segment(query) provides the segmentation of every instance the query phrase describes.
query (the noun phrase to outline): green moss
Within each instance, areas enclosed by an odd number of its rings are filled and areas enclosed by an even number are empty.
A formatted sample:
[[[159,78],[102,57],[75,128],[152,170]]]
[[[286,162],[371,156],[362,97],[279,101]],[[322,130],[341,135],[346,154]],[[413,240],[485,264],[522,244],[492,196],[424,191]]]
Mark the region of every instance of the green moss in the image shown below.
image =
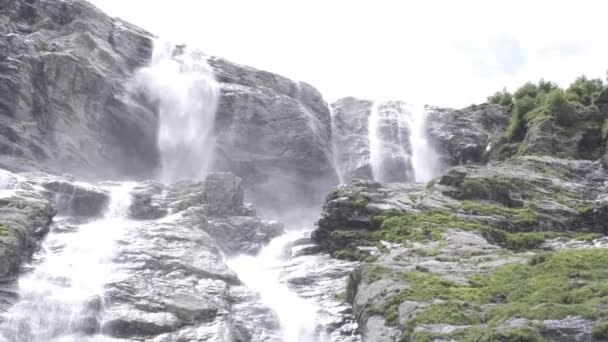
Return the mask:
[[[599,238],[603,237],[604,235],[600,233],[574,233],[572,236],[574,239],[582,241],[588,241],[586,242],[592,241]]]
[[[453,301],[444,302],[433,304],[416,316],[414,320],[419,324],[438,324],[440,323],[458,325],[473,325],[482,323],[481,310],[478,306],[466,303]]]
[[[594,324],[592,328],[592,336],[598,339],[608,340],[608,321],[605,321]]]
[[[2,224],[0,224],[0,237],[8,237],[9,235],[9,228],[10,228],[8,224],[4,223]]]
[[[369,204],[370,200],[368,197],[360,194],[357,194],[354,199],[353,204],[355,207],[360,208],[364,208]]]
[[[584,214],[590,212],[594,210],[595,206],[593,201],[583,201],[577,205],[576,206],[577,211],[582,214]]]
[[[435,187],[436,183],[436,180],[431,180],[427,182],[425,187],[426,187],[427,190],[431,190]]]
[[[371,283],[384,278],[388,277],[391,273],[390,269],[387,268],[379,265],[373,265],[365,268],[363,272],[365,281],[368,283]]]
[[[539,329],[533,327],[529,327],[521,327],[513,328],[506,330],[494,330],[487,333],[477,341],[488,342],[540,342],[544,341]]]
[[[486,215],[500,215],[509,219],[513,222],[522,225],[528,225],[536,223],[538,221],[539,217],[538,213],[528,207],[520,208],[511,208],[502,206],[487,204],[483,204],[478,202],[468,201],[464,201],[460,208],[468,213]]]
[[[565,250],[544,254],[528,264],[515,263],[501,266],[489,274],[477,274],[469,277],[469,286],[458,284],[432,273],[416,271],[400,275],[408,283],[408,287],[386,298],[384,307],[380,310],[385,316],[389,324],[398,324],[398,308],[403,301],[435,302],[413,318],[403,329],[410,330],[416,324],[446,323],[461,325],[487,323],[490,328],[507,319],[519,317],[535,320],[562,319],[568,316],[581,316],[590,320],[608,316],[608,267],[608,250],[596,249],[587,250]],[[515,331],[508,334],[512,336],[538,336],[532,331]]]
[[[482,225],[474,222],[459,218],[442,210],[433,210],[415,213],[405,213],[387,212],[382,215],[374,216],[373,220],[379,224],[380,228],[376,231],[372,232],[371,235],[375,240],[383,240],[401,243],[412,241],[422,241],[426,240],[437,241],[441,239],[444,232],[450,228],[457,228],[469,230],[474,229],[481,229]]]
[[[484,199],[488,197],[488,193],[489,191],[485,184],[481,181],[476,179],[466,179],[460,186],[460,190],[462,198],[467,199]]]
[[[332,256],[337,259],[353,261],[362,261],[371,262],[376,259],[368,253],[354,248],[344,248],[336,250],[332,254]]]

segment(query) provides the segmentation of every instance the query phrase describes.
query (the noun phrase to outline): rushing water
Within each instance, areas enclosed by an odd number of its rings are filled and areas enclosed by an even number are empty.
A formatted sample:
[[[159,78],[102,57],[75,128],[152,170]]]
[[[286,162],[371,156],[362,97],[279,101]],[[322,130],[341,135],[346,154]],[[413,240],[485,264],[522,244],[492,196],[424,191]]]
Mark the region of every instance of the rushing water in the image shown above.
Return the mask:
[[[425,182],[436,176],[438,172],[437,155],[429,143],[426,131],[427,113],[424,106],[411,105],[397,101],[388,101],[386,102],[375,102],[372,106],[368,121],[368,138],[370,153],[370,162],[373,178],[380,182],[406,182],[410,181]]]
[[[412,109],[409,122],[410,124],[410,135],[409,139],[412,150],[412,154],[411,158],[416,182],[426,182],[437,176],[440,171],[438,163],[439,157],[429,141],[426,124],[428,112],[424,106],[411,106]]]
[[[302,236],[303,231],[293,231],[276,238],[256,256],[243,255],[228,261],[228,265],[235,271],[246,285],[260,294],[263,303],[274,310],[277,314],[281,323],[281,340],[287,342],[303,342],[324,341],[323,337],[319,335],[319,323],[317,313],[319,309],[311,303],[300,297],[285,284],[281,280],[283,267],[289,259],[288,249],[290,243]]]
[[[5,314],[5,319],[0,329],[0,340],[10,342],[54,342],[83,341],[82,334],[97,331],[102,322],[104,284],[112,280],[114,268],[112,261],[117,240],[132,223],[127,217],[130,200],[129,192],[133,185],[132,183],[108,185],[111,196],[110,204],[103,218],[85,223],[75,222],[67,218],[56,219],[51,232],[43,242],[39,253],[35,255],[31,266],[32,270],[20,278],[18,286],[19,302]]]
[[[169,182],[181,179],[201,179],[211,170],[214,160],[215,141],[214,132],[215,117],[220,94],[219,84],[215,81],[212,69],[207,63],[207,57],[197,51],[190,51],[187,47],[166,42],[156,41],[151,65],[142,69],[134,77],[131,92],[142,93],[157,105],[159,113],[158,145],[161,157],[160,181]]]

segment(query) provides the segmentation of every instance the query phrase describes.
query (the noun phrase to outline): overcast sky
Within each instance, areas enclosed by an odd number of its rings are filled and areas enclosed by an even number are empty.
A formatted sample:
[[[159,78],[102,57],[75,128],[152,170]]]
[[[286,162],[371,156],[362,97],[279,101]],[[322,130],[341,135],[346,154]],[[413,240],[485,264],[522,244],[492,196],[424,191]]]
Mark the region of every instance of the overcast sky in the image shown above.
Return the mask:
[[[239,63],[274,72],[309,83],[319,89],[330,102],[346,95],[372,99],[400,99],[412,102],[456,107],[484,101],[487,96],[505,86],[511,90],[529,80],[548,79],[565,86],[580,74],[604,79],[608,64],[608,35],[605,29],[608,2],[587,0],[570,1],[550,0],[469,1],[341,0],[214,0],[91,0],[112,16],[118,16],[142,27],[161,37],[196,46],[208,54],[220,56]]]

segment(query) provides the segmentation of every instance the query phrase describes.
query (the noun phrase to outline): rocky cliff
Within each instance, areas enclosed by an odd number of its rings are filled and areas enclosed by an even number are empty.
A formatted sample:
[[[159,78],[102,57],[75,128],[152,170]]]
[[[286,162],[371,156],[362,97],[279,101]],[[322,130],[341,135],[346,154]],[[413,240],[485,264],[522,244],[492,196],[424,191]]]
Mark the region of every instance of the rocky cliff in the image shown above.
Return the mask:
[[[608,226],[608,176],[600,158],[605,152],[606,137],[599,133],[608,113],[602,102],[604,91],[594,102],[585,104],[574,100],[559,102],[559,106],[540,105],[535,117],[525,116],[525,133],[518,138],[508,138],[509,127],[513,127],[513,106],[485,104],[459,110],[431,108],[427,128],[432,141],[449,168],[440,177],[425,184],[398,183],[388,184],[357,180],[334,189],[328,194],[314,239],[336,258],[361,261],[361,267],[349,276],[347,301],[352,304],[364,341],[601,341],[607,339],[604,283],[608,280],[605,268]]]
[[[98,334],[131,341],[275,341],[281,320],[260,296],[246,286],[225,259],[239,254],[254,255],[283,231],[283,224],[259,217],[249,201],[269,212],[308,211],[328,192],[315,233],[292,242],[279,252],[287,261],[277,277],[288,290],[317,305],[323,323],[314,326],[315,334],[332,342],[427,341],[600,341],[608,339],[608,271],[608,93],[601,82],[594,82],[593,94],[586,94],[584,77],[565,91],[547,81],[526,85],[512,95],[504,93],[486,103],[458,109],[413,106],[402,101],[375,102],[347,97],[329,105],[313,86],[215,57],[205,57],[220,87],[213,137],[213,171],[203,180],[184,180],[166,184],[144,179],[156,177],[161,162],[158,149],[159,107],[147,94],[129,91],[129,79],[149,62],[155,45],[152,35],[119,19],[111,18],[83,0],[0,0],[0,167],[9,171],[0,172],[0,312],[0,334],[12,341],[44,341],[70,334],[79,337]],[[71,292],[68,301],[49,296],[76,284],[87,284],[101,274],[101,293],[81,298]],[[414,183],[420,159],[437,159],[437,177],[426,183]],[[124,217],[115,218],[116,189],[127,189],[120,199],[129,201]],[[51,267],[55,258],[86,250],[61,267]],[[81,180],[137,178],[136,183],[86,182]],[[424,142],[438,155],[418,155],[414,145]],[[115,249],[111,257],[95,258],[100,247]],[[428,119],[418,128],[416,120],[424,112]],[[329,190],[340,179],[346,183]],[[95,274],[87,272],[98,262]]]
[[[128,97],[129,80],[135,71],[149,62],[154,43],[150,34],[123,21],[109,17],[85,1],[23,1],[3,1],[0,7],[0,66],[2,147],[0,165],[12,171],[46,170],[55,173],[69,172],[81,178],[100,179],[127,177],[139,179],[154,177],[160,163],[157,146],[158,124],[157,104],[141,94]],[[278,75],[235,64],[220,58],[211,58],[209,62],[221,87],[221,96],[216,118],[216,161],[214,169],[233,172],[242,178],[246,187],[261,200],[268,200],[272,206],[303,200],[315,205],[319,203],[325,188],[338,182],[332,164],[332,136],[329,110],[320,93],[309,85],[293,81]],[[271,190],[277,187],[284,189],[281,193]]]
[[[156,120],[153,111],[125,98],[125,84],[130,74],[137,68],[146,64],[151,53],[152,41],[146,32],[118,19],[112,19],[85,1],[6,1],[0,2],[0,94],[1,139],[2,152],[0,163],[4,168],[17,171],[46,170],[57,172],[69,172],[89,178],[110,178],[120,176],[152,175],[156,162]]]

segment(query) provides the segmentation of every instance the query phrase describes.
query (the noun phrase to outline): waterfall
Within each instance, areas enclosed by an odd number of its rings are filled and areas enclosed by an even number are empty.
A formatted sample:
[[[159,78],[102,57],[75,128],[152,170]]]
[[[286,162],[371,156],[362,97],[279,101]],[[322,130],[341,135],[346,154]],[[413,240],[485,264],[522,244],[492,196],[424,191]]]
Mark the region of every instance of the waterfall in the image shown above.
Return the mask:
[[[0,341],[13,342],[50,342],[54,341],[69,342],[83,341],[82,333],[98,331],[101,324],[101,316],[103,309],[103,300],[104,286],[116,276],[115,267],[112,261],[115,252],[116,242],[128,227],[133,224],[127,217],[131,197],[129,193],[134,184],[128,183],[109,185],[111,200],[103,219],[81,224],[66,217],[61,217],[56,220],[51,232],[43,242],[41,247],[42,251],[34,256],[32,271],[19,279],[18,288],[19,302],[4,315],[5,319],[0,329]]]
[[[412,106],[413,110],[410,119],[410,123],[411,131],[409,139],[412,150],[412,165],[414,172],[416,182],[426,182],[439,175],[439,157],[437,153],[432,147],[428,138],[426,126],[428,113],[425,106]]]
[[[158,145],[161,160],[160,181],[169,182],[187,178],[194,179],[202,179],[213,167],[215,146],[214,127],[215,117],[220,94],[219,84],[215,81],[211,67],[207,63],[207,57],[197,51],[190,51],[186,46],[157,41],[155,45],[151,64],[137,72],[131,85],[131,93],[142,94],[157,106],[159,117]]]
[[[302,231],[291,231],[271,241],[256,257],[244,255],[228,260],[228,264],[239,276],[246,285],[260,294],[262,302],[276,312],[281,323],[280,340],[284,342],[303,342],[324,341],[318,332],[317,309],[313,304],[300,297],[286,285],[281,282],[281,272],[289,255],[289,244],[302,236]]]
[[[369,117],[368,124],[368,138],[370,154],[370,164],[372,171],[372,175],[376,181],[382,181],[381,176],[383,173],[381,153],[382,149],[382,145],[379,137],[378,126],[379,117],[378,110],[378,105],[375,101],[372,105]]]
[[[340,158],[341,152],[340,148],[337,143],[339,136],[338,127],[336,124],[336,116],[333,108],[330,105],[331,132],[332,130],[332,151],[331,155],[333,167],[338,177],[339,184],[345,184],[345,177],[343,167]]]
[[[392,182],[407,182],[411,181],[422,182],[430,180],[438,174],[438,156],[429,143],[426,132],[426,111],[424,106],[417,106],[398,101],[386,101],[384,102],[374,102],[370,110],[368,125],[369,160],[374,180],[385,183]]]

